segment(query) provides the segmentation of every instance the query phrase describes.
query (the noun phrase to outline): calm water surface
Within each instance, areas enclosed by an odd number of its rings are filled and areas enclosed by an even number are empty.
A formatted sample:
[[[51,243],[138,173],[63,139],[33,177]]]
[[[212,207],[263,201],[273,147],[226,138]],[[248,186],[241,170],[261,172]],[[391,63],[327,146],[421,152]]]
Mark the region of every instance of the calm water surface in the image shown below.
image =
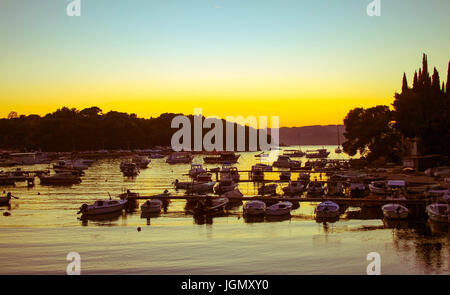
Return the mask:
[[[449,274],[450,238],[448,227],[424,221],[387,222],[382,220],[380,209],[363,210],[349,207],[337,222],[319,223],[314,220],[315,203],[302,203],[300,208],[292,211],[292,218],[284,220],[245,220],[242,216],[242,206],[230,209],[226,215],[206,220],[196,220],[184,212],[185,200],[175,200],[170,203],[168,211],[155,218],[141,218],[140,212],[125,213],[102,220],[80,221],[76,213],[81,204],[90,203],[99,198],[107,198],[109,192],[113,197],[129,188],[143,195],[158,194],[167,188],[173,194],[183,194],[174,190],[172,183],[175,179],[188,179],[184,175],[189,169],[189,165],[167,165],[164,159],[156,159],[134,179],[124,178],[119,169],[120,159],[102,159],[95,162],[86,172],[81,184],[68,187],[41,186],[37,178],[35,187],[27,188],[25,183],[19,183],[14,187],[3,188],[21,198],[11,201],[11,208],[0,206],[0,274],[65,274],[67,264],[66,255],[73,251],[80,253],[82,273],[87,274],[365,274],[368,263],[366,257],[369,252],[378,252],[381,256],[381,270],[383,274]],[[253,156],[257,153],[242,153],[237,167],[242,170],[248,169],[259,160]],[[238,188],[246,195],[255,195],[258,188],[251,183],[241,183]],[[33,165],[23,169],[47,169],[49,165]],[[345,156],[331,153],[330,158],[345,158]],[[196,156],[194,162],[203,163],[201,156]],[[4,211],[9,211],[12,216],[3,216]],[[329,150],[334,151],[335,146],[328,146]],[[246,179],[244,172],[240,178]],[[218,167],[209,164],[208,168]],[[313,147],[301,147],[305,150]],[[143,228],[139,233],[137,227]]]

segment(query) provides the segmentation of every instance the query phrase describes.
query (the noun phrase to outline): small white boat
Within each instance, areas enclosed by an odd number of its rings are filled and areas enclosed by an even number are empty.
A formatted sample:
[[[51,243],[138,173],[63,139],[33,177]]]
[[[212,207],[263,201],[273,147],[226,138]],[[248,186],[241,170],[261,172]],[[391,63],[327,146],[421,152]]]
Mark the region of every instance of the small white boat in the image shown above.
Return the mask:
[[[261,215],[265,214],[266,206],[267,205],[263,202],[258,200],[254,200],[246,202],[243,208],[243,213],[246,215],[250,215],[254,216]]]
[[[339,205],[331,201],[325,201],[321,203],[315,208],[315,211],[316,217],[321,218],[334,218],[339,216]]]
[[[269,185],[265,185],[259,188],[258,189],[258,194],[263,195],[272,195],[276,194],[277,184],[267,184]]]
[[[152,200],[147,200],[141,207],[141,212],[144,213],[160,213],[163,203],[161,200],[157,199],[150,199]]]
[[[290,195],[300,194],[303,193],[304,189],[304,185],[299,182],[290,181],[288,186],[284,187],[283,190],[284,193]]]
[[[277,216],[290,214],[291,208],[292,210],[293,205],[291,202],[287,201],[283,201],[270,206],[266,208],[266,214],[270,216]]]
[[[84,215],[95,215],[113,213],[122,211],[122,210],[124,206],[127,202],[126,198],[125,200],[98,200],[94,202],[95,203],[91,205],[83,204],[80,208],[78,214],[81,213]]]
[[[405,206],[398,204],[394,203],[390,203],[382,206],[382,210],[384,217],[388,218],[389,219],[405,219],[408,217],[409,211]]]
[[[437,222],[449,223],[450,221],[450,207],[448,204],[438,203],[434,203],[426,207],[426,211],[430,219],[431,220]]]

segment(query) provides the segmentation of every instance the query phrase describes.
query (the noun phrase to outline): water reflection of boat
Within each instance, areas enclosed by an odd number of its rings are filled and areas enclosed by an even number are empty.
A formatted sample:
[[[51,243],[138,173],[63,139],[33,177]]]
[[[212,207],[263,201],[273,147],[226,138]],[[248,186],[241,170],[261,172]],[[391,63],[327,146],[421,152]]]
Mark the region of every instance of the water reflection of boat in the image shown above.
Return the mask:
[[[88,221],[115,221],[119,219],[122,215],[122,213],[121,211],[117,211],[115,212],[99,215],[82,215],[79,219],[83,221],[83,225],[88,225]],[[101,225],[103,224],[98,224]]]
[[[266,215],[265,219],[266,219],[267,222],[279,222],[283,221],[290,220],[292,216],[291,215],[290,213],[286,213],[288,214],[278,215]]]
[[[315,219],[316,223],[323,223],[325,224],[330,223],[334,223],[338,221],[339,220],[339,216],[334,216],[336,217],[316,217]]]
[[[256,215],[251,215],[245,214],[244,217],[244,221],[247,223],[259,223],[264,222],[265,219],[264,214]]]
[[[385,227],[385,228],[400,229],[408,229],[409,227],[408,221],[403,219],[397,219],[383,218],[382,220]]]
[[[435,235],[440,235],[449,234],[450,232],[450,226],[448,223],[436,222],[432,221],[434,220],[429,219],[428,222],[429,228],[430,226],[430,231]]]

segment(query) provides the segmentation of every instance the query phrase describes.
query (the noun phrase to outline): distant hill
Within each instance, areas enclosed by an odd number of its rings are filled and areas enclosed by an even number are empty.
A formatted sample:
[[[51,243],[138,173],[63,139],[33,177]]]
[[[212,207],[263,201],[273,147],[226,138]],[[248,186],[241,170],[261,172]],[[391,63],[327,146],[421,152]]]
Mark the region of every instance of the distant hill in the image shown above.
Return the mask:
[[[338,143],[337,126],[339,126],[340,140],[341,144],[345,141],[344,134],[344,125],[328,125],[324,126],[320,125],[314,125],[316,126],[292,127],[282,127],[279,129],[280,137],[280,144],[283,145],[337,145]]]

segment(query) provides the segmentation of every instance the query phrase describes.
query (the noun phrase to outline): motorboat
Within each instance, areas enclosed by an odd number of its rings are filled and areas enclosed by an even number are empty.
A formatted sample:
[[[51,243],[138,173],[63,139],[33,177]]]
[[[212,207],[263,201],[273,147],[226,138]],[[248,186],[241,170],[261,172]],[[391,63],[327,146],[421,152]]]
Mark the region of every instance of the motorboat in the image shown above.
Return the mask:
[[[141,212],[144,213],[160,213],[164,202],[158,199],[150,199],[152,200],[147,200],[141,207]]]
[[[390,219],[405,219],[408,217],[409,211],[405,206],[395,203],[388,203],[390,204],[386,204],[381,207],[384,217]]]
[[[325,149],[317,149],[315,150],[307,150],[306,153],[306,158],[327,158],[330,153]]]
[[[222,178],[222,174],[228,174],[234,182],[239,182],[240,178],[240,175],[238,170],[236,167],[232,167],[231,164],[232,163],[224,162],[222,168],[220,172]]]
[[[212,178],[212,174],[210,173],[203,172],[203,173],[198,174],[195,179],[200,182],[210,182]]]
[[[236,188],[237,184],[234,182],[229,174],[221,174],[220,180],[218,186],[216,186],[215,191],[216,194],[222,194],[226,192],[234,190]]]
[[[64,185],[69,184],[77,184],[81,183],[81,178],[77,175],[72,174],[74,173],[68,172],[64,172],[60,173],[56,173],[52,175],[45,174],[41,174],[39,177],[40,179],[40,183],[44,185],[51,185],[55,184],[56,185],[60,184]]]
[[[201,164],[193,164],[195,163],[191,164],[191,167],[188,173],[190,177],[196,178],[197,176],[198,175],[205,172]]]
[[[305,152],[301,151],[301,149],[297,150],[285,150],[283,153],[283,155],[290,157],[301,157],[305,156]]]
[[[142,156],[135,156],[134,158],[133,156],[132,162],[135,163],[138,168],[143,169],[147,168],[151,161],[148,157]]]
[[[263,185],[262,187],[258,188],[258,194],[261,195],[272,195],[276,194],[277,184],[269,184],[267,185]]]
[[[280,174],[280,181],[290,181],[291,177],[291,172],[289,171],[282,171]]]
[[[257,216],[265,214],[266,208],[266,204],[262,201],[256,200],[252,200],[247,202],[246,202],[243,207],[243,211],[244,215]]]
[[[350,197],[357,198],[363,198],[366,193],[367,192],[365,184],[361,182],[352,182],[349,187],[350,191]]]
[[[328,196],[339,196],[343,195],[344,191],[344,186],[342,182],[336,181],[328,181],[327,184],[326,188],[326,192]]]
[[[190,193],[202,193],[212,191],[216,183],[215,181],[212,181],[208,182],[191,182],[190,185],[187,186],[187,192]]]
[[[298,182],[292,181],[290,181],[288,186],[284,187],[283,187],[282,191],[283,189],[284,194],[290,195],[294,195],[303,193],[305,187],[304,186],[304,185],[297,181]]]
[[[274,161],[272,165],[273,167],[282,168],[293,168],[302,166],[300,161],[291,160],[288,156],[284,155],[279,155],[276,161]]]
[[[149,156],[150,159],[158,159],[166,157],[162,154],[158,153],[151,153]]]
[[[210,164],[222,164],[227,162],[230,163],[237,163],[238,159],[239,159],[240,155],[236,155],[234,152],[230,151],[225,151],[218,153],[218,155],[208,156],[207,156],[203,158],[203,159],[205,163]]]
[[[197,205],[192,212],[196,215],[214,215],[222,213],[225,209],[229,201],[227,198],[223,197],[213,198],[208,196],[203,200],[198,200]]]
[[[287,201],[283,201],[270,206],[266,208],[266,214],[270,216],[277,216],[290,214],[291,208],[292,210],[293,205],[291,202]]]
[[[242,203],[242,199],[241,199],[243,195],[240,191],[239,189],[235,189],[224,193],[220,195],[220,197],[224,197],[228,199],[229,201],[229,203],[237,204],[237,203],[241,204]]]
[[[431,220],[437,222],[450,223],[450,207],[448,204],[440,203],[434,203],[432,204],[431,204],[426,207],[426,211],[430,219]]]
[[[81,206],[79,211],[77,214],[81,213],[86,216],[93,215],[95,215],[106,214],[123,211],[122,210],[127,202],[127,200],[114,200],[108,199],[110,200],[99,200],[95,201],[92,205],[84,204]]]
[[[256,163],[258,164],[253,165],[251,169],[253,172],[253,170],[262,169],[264,171],[273,171],[273,169],[271,165],[260,163]]]
[[[184,152],[175,152],[171,154],[170,154],[166,160],[167,163],[170,164],[189,163],[191,163],[193,158],[193,157],[190,153]]]
[[[324,201],[317,206],[314,211],[317,218],[335,218],[339,216],[339,205],[331,201]]]
[[[386,181],[371,181],[368,186],[371,193],[378,194],[386,194],[388,193],[388,189]]]
[[[317,181],[313,181],[307,184],[307,194],[310,196],[318,196],[323,195],[324,191],[324,187],[322,183],[322,182]]]

